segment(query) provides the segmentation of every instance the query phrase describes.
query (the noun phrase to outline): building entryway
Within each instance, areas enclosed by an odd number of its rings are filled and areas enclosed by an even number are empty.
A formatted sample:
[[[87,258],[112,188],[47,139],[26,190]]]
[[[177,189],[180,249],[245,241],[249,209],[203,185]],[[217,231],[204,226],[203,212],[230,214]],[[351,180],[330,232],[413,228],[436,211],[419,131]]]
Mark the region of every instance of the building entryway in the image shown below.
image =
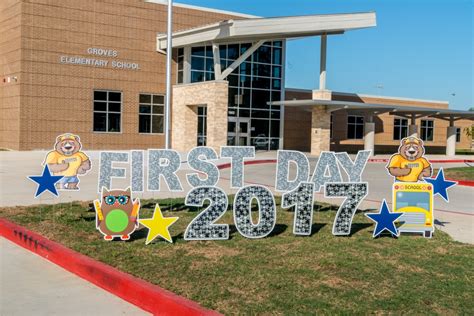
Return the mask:
[[[228,119],[228,132],[227,145],[232,146],[250,146],[250,118],[230,117]]]

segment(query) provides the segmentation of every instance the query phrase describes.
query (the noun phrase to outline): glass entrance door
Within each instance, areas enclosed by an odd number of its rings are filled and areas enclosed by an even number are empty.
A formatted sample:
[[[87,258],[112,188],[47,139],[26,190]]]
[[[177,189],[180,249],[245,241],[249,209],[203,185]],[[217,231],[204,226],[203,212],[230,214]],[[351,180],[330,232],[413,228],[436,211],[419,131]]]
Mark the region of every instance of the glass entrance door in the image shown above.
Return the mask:
[[[227,144],[230,146],[250,146],[250,119],[247,118],[229,117],[228,124],[228,139]]]

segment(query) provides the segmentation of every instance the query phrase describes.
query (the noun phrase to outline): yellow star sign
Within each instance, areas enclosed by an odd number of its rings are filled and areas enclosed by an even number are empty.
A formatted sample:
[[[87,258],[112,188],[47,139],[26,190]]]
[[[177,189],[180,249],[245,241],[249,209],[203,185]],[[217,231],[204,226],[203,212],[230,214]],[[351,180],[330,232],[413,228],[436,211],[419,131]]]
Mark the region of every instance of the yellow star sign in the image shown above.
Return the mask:
[[[157,203],[154,210],[153,217],[149,219],[140,219],[139,222],[140,223],[149,229],[146,241],[146,245],[152,242],[156,237],[160,236],[166,240],[171,243],[173,242],[170,234],[168,228],[180,218],[178,217],[163,217],[159,204]]]

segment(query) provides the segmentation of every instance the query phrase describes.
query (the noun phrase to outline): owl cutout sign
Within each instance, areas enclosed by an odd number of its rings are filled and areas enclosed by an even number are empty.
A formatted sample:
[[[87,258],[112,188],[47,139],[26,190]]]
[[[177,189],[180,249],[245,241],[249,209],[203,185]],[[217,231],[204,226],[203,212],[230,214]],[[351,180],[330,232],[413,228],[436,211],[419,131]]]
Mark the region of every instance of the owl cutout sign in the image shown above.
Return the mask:
[[[102,189],[101,200],[95,200],[94,205],[96,213],[96,228],[104,235],[104,239],[110,241],[114,239],[114,237],[120,237],[121,240],[129,240],[131,234],[139,227],[139,214],[140,202],[138,198],[132,202],[131,188],[124,190],[107,190],[104,186]]]

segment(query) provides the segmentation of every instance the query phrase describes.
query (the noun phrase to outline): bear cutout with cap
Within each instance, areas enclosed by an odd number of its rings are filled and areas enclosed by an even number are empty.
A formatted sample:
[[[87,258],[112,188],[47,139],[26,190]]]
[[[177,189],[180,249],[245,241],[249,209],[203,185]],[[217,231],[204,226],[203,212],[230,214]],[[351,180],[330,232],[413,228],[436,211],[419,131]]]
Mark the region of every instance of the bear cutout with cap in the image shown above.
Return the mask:
[[[85,175],[91,168],[91,163],[89,158],[85,153],[81,151],[82,145],[79,136],[69,133],[65,133],[57,137],[54,149],[47,154],[43,165],[47,164],[51,172],[56,176],[64,176],[58,183],[57,186],[58,189],[69,190],[78,190],[79,179],[77,175]]]
[[[395,177],[396,181],[407,182],[414,182],[423,181],[423,178],[430,177],[432,173],[432,167],[429,161],[423,157],[425,152],[422,140],[413,136],[402,139],[397,153],[391,156],[391,158],[386,168],[391,176]]]

